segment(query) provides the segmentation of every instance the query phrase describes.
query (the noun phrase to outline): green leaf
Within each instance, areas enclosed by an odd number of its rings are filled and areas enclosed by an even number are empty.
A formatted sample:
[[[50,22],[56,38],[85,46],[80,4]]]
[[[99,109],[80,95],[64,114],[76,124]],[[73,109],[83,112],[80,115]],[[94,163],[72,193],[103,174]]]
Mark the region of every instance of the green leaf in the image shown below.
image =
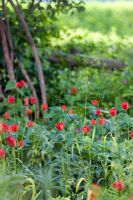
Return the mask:
[[[6,85],[6,92],[7,90],[11,90],[15,89],[15,83],[12,81],[8,81]]]

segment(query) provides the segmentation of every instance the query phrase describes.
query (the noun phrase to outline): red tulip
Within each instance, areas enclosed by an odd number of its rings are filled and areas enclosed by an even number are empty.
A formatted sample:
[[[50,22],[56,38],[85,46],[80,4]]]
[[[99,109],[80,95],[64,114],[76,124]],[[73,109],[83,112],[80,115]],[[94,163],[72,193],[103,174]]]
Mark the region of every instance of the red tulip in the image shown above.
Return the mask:
[[[122,102],[121,107],[123,108],[121,109],[128,110],[129,106],[128,102]]]
[[[71,94],[76,94],[77,92],[77,88],[76,87],[72,87],[71,90]]]
[[[98,104],[98,100],[94,99],[95,100],[91,100],[91,104],[95,106],[99,105]]]
[[[24,142],[25,141],[22,140],[18,141],[18,146],[22,148],[23,146],[24,148]]]
[[[64,112],[67,108],[67,107],[64,103],[62,106],[61,104],[61,108]]]
[[[9,126],[7,124],[3,123],[1,123],[0,126],[0,134],[7,133],[9,130]]]
[[[9,96],[7,101],[8,101],[9,104],[14,104],[15,102],[15,98],[13,96]]]
[[[14,137],[10,136],[7,138],[6,139],[7,144],[11,147],[15,147],[16,145],[16,139]]]
[[[12,132],[17,132],[19,127],[17,124],[11,124],[9,127],[9,131]]]
[[[116,116],[117,113],[116,108],[111,108],[109,111],[109,112],[112,117]]]
[[[90,131],[90,127],[86,125],[82,127],[82,131],[85,135],[86,134]]]
[[[31,104],[35,104],[36,102],[36,98],[34,97],[30,97],[30,102]]]
[[[98,183],[94,183],[91,185],[91,189],[98,190],[100,189],[100,185],[96,184]]]
[[[60,131],[62,131],[64,128],[64,122],[57,122],[55,125],[56,129]]]
[[[90,187],[88,195],[88,198],[86,199],[91,200],[98,200],[98,198],[100,194],[100,186],[96,184],[92,184]]]
[[[28,121],[26,124],[27,126],[31,128],[32,126],[33,128],[34,122]]]
[[[131,138],[133,138],[133,132],[131,132],[130,135]]]
[[[102,127],[105,123],[105,119],[104,118],[100,118],[99,121],[99,123]]]
[[[46,111],[48,107],[47,104],[42,104],[41,106],[42,110]]]
[[[26,109],[25,112],[28,116],[29,115],[33,112],[29,109]]]
[[[73,110],[71,109],[69,109],[68,114],[71,114],[69,115],[73,114]]]
[[[20,82],[16,82],[16,88],[19,88],[20,86]]]
[[[94,114],[96,115],[100,115],[101,114],[101,110],[98,108],[95,112]]]
[[[25,105],[29,105],[29,101],[28,97],[25,97],[24,99],[24,103]]]
[[[25,83],[25,81],[23,80],[19,81],[21,82],[16,82],[16,88],[20,88],[24,87]]]
[[[6,120],[7,119],[10,117],[10,114],[8,113],[4,113],[3,116]]]
[[[20,87],[24,87],[25,83],[24,79],[23,81],[22,79],[20,82]]]
[[[122,181],[116,181],[118,182],[114,182],[112,185],[112,187],[118,191],[119,192],[123,190],[124,190],[124,185]]]
[[[90,124],[92,125],[96,125],[96,120],[92,119],[91,121],[90,119]]]
[[[5,157],[6,151],[2,148],[0,148],[0,159],[4,159]]]
[[[133,200],[133,197],[128,197],[128,200]]]

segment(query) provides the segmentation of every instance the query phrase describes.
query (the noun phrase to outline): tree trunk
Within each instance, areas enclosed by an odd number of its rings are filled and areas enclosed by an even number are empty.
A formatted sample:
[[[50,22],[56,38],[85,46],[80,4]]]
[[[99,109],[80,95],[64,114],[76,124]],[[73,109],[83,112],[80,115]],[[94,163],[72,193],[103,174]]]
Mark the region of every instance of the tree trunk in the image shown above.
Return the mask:
[[[5,19],[5,31],[7,38],[9,46],[10,52],[10,57],[13,63],[13,43],[12,39],[11,34],[10,26],[7,13],[7,9],[5,4],[5,0],[2,0],[2,4],[3,12]]]
[[[8,45],[6,35],[4,29],[4,24],[2,19],[0,16],[0,29],[1,41],[3,52],[6,65],[8,73],[9,80],[13,81],[14,82],[15,82],[15,78],[13,66],[12,59],[11,61]]]
[[[75,67],[77,68],[80,64],[80,66],[83,65],[90,67],[102,69],[102,68],[111,69],[119,69],[117,70],[124,68],[126,65],[123,61],[114,59],[110,59],[92,56],[85,55],[81,54],[60,54],[59,52],[52,55],[48,58],[48,61],[52,63],[61,63],[65,61],[67,64],[73,68]]]
[[[31,47],[33,56],[34,57],[37,68],[39,82],[40,84],[41,95],[42,99],[42,103],[47,103],[46,96],[46,90],[45,81],[43,73],[42,66],[37,50],[36,46],[33,39],[28,27],[27,22],[26,22],[23,14],[21,9],[16,5],[14,4],[13,0],[9,0],[10,4],[11,4],[15,11],[17,16],[18,16],[19,20],[26,35],[29,43]]]
[[[3,93],[1,85],[0,86],[0,99],[4,99],[5,97],[4,93]]]
[[[36,107],[35,116],[37,120],[39,117],[39,102],[38,98],[34,85],[33,85],[31,80],[27,72],[24,68],[24,66],[20,63],[18,58],[14,51],[13,46],[12,34],[11,33],[9,21],[7,16],[7,12],[5,4],[5,1],[4,0],[2,1],[3,5],[3,11],[5,19],[5,30],[7,37],[7,38],[9,45],[10,50],[11,54],[10,52],[10,56],[12,60],[13,63],[13,60],[14,56],[17,62],[18,66],[20,69],[29,87],[32,93],[33,97],[37,98],[36,99]]]

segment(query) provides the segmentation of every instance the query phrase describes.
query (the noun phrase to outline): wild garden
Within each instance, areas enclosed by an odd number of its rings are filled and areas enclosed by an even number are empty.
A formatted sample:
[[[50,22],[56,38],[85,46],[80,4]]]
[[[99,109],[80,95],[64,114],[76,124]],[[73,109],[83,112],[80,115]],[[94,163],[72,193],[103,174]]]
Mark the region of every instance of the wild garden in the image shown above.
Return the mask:
[[[47,1],[35,0],[1,0],[0,3],[0,170],[0,200],[122,200],[133,200],[133,2],[123,1],[113,1],[108,2],[104,1],[60,0],[51,0]]]

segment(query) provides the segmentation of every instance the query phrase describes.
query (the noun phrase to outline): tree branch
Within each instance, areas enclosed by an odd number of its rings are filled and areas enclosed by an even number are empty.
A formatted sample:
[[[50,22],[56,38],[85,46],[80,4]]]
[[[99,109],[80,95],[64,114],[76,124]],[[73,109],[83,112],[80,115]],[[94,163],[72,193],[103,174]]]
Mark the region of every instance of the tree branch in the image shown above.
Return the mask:
[[[10,56],[13,63],[13,41],[12,40],[10,27],[9,22],[7,15],[7,9],[5,4],[5,0],[2,0],[3,13],[5,18],[6,33],[9,45],[10,49]]]
[[[0,99],[4,99],[5,97],[5,96],[2,90],[2,86],[0,84]]]
[[[78,66],[79,64],[84,65],[95,68],[99,68],[114,69],[120,69],[126,66],[124,62],[120,60],[110,59],[98,57],[89,56],[80,54],[69,54],[65,55],[57,53],[52,55],[48,58],[48,60],[49,62],[54,63],[61,63],[63,61],[67,62],[69,66],[73,67],[73,68]]]
[[[37,50],[36,46],[33,39],[28,27],[27,22],[26,22],[23,14],[21,9],[16,5],[14,4],[13,0],[9,0],[10,3],[14,9],[16,13],[16,14],[18,17],[22,27],[27,37],[27,39],[31,47],[33,56],[34,57],[37,68],[39,82],[41,94],[42,99],[42,103],[47,103],[46,96],[46,90],[45,81],[43,73],[42,66]]]
[[[14,83],[15,81],[15,77],[13,65],[12,60],[11,61],[8,45],[6,35],[4,29],[4,24],[2,19],[0,16],[0,30],[1,40],[3,51],[4,56],[6,65],[7,67],[8,74],[9,80],[13,81]]]
[[[22,73],[32,93],[32,94],[36,99],[36,110],[35,115],[36,113],[36,118],[39,118],[39,109],[38,111],[39,106],[39,102],[36,91],[29,76],[27,72],[24,68],[23,65],[22,65],[17,57],[17,56],[14,51],[13,47],[13,43],[12,36],[10,29],[10,25],[7,17],[7,13],[5,5],[5,1],[4,0],[2,1],[3,5],[3,10],[5,18],[6,24],[6,31],[7,37],[11,51],[12,61],[13,63],[13,58],[15,55],[15,58]]]

